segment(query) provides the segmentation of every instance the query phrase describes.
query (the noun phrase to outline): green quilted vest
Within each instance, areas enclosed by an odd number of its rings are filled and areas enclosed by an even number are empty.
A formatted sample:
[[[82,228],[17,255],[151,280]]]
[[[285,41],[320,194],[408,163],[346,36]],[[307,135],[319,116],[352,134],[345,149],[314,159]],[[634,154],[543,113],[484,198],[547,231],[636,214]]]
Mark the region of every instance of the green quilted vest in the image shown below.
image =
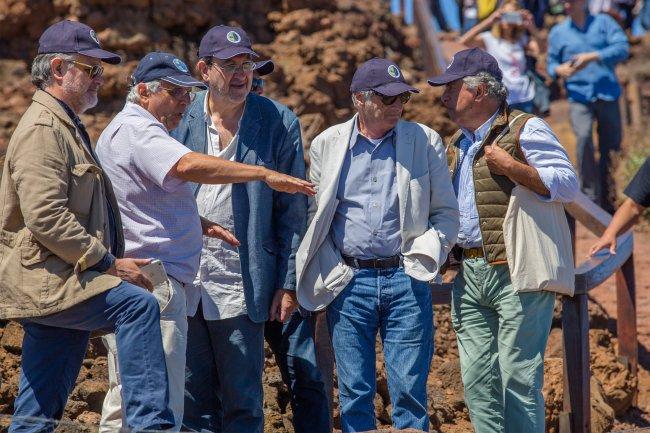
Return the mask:
[[[517,160],[523,163],[527,164],[519,143],[519,136],[524,125],[533,115],[504,107],[494,121],[472,163],[472,167],[475,193],[475,200],[479,217],[479,226],[482,237],[484,253],[487,261],[492,264],[503,263],[507,261],[503,233],[503,224],[509,203],[511,192],[515,185],[508,177],[491,173],[485,160],[483,147],[494,143],[505,150]],[[460,130],[452,136],[447,147],[447,157],[451,175],[455,176],[458,165],[459,145],[463,136]]]

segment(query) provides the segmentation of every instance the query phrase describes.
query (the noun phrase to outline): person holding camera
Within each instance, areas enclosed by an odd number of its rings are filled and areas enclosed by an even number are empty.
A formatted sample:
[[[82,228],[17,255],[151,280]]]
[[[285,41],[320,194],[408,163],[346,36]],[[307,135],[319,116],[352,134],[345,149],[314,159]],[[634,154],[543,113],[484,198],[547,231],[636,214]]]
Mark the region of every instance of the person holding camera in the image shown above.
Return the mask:
[[[471,29],[459,39],[460,43],[470,47],[478,47],[484,49],[497,60],[499,67],[503,73],[503,81],[508,91],[507,101],[511,108],[531,113],[534,111],[535,84],[529,75],[526,55],[536,57],[540,51],[539,33],[534,21],[534,17],[528,10],[522,9],[517,0],[507,0],[504,5]]]
[[[582,191],[609,213],[614,213],[614,201],[616,193],[611,175],[611,153],[619,151],[622,138],[622,126],[618,99],[621,94],[621,88],[615,73],[615,68],[617,64],[627,59],[629,54],[629,45],[626,34],[613,18],[606,14],[590,15],[586,6],[586,0],[565,0],[564,7],[568,17],[551,29],[548,39],[547,71],[554,78],[563,78],[569,102],[571,124],[576,138],[577,162]],[[600,158],[597,166],[595,158],[592,129],[595,120],[597,124],[598,140]]]

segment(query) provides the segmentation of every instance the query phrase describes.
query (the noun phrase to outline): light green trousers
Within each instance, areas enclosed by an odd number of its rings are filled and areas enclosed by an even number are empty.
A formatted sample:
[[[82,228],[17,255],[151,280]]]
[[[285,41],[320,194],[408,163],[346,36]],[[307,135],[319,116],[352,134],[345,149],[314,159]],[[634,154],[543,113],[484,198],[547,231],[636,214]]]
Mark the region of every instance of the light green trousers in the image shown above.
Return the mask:
[[[476,433],[545,433],[545,407],[542,393],[543,381],[543,359],[551,324],[555,297],[555,293],[542,291],[516,294],[513,290],[507,265],[488,265],[483,258],[463,260],[461,271],[454,281],[452,297],[452,324],[457,334],[461,371],[466,403],[469,409],[470,417]]]

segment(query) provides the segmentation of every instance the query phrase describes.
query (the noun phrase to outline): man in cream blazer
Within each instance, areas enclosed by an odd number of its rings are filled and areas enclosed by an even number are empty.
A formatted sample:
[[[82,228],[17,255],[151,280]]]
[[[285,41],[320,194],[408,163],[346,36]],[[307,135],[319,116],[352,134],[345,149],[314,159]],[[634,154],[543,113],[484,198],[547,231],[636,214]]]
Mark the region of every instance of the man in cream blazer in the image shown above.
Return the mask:
[[[438,134],[425,126],[400,120],[404,105],[417,90],[406,83],[399,68],[388,60],[375,58],[360,66],[353,77],[351,88],[353,103],[359,113],[347,122],[331,127],[314,139],[310,151],[311,162],[310,176],[319,191],[310,204],[308,229],[296,256],[297,276],[297,297],[302,307],[313,311],[327,308],[327,317],[335,353],[339,386],[342,431],[375,430],[374,398],[375,390],[375,340],[378,329],[382,337],[395,427],[428,430],[426,382],[433,350],[433,318],[429,281],[434,280],[456,239],[459,222],[458,208],[446,163],[444,146]]]

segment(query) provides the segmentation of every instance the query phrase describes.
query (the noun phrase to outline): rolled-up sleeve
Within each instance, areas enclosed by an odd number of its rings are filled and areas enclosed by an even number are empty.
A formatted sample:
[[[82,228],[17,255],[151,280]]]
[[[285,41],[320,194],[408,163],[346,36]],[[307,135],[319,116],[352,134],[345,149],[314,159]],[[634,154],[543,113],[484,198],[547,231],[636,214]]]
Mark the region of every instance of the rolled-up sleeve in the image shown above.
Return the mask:
[[[570,161],[566,152],[548,124],[541,119],[536,117],[529,120],[524,127],[520,136],[520,145],[529,165],[536,169],[543,183],[550,192],[550,197],[539,196],[541,200],[548,201],[569,202],[573,201],[579,189],[578,178],[574,168]]]
[[[129,142],[133,144],[132,153],[133,161],[138,170],[146,177],[152,180],[160,187],[166,191],[170,192],[183,185],[186,181],[167,175],[172,167],[186,154],[191,152],[191,150],[169,135],[167,131],[159,124],[142,122],[142,123],[123,125],[122,128],[128,128]]]

